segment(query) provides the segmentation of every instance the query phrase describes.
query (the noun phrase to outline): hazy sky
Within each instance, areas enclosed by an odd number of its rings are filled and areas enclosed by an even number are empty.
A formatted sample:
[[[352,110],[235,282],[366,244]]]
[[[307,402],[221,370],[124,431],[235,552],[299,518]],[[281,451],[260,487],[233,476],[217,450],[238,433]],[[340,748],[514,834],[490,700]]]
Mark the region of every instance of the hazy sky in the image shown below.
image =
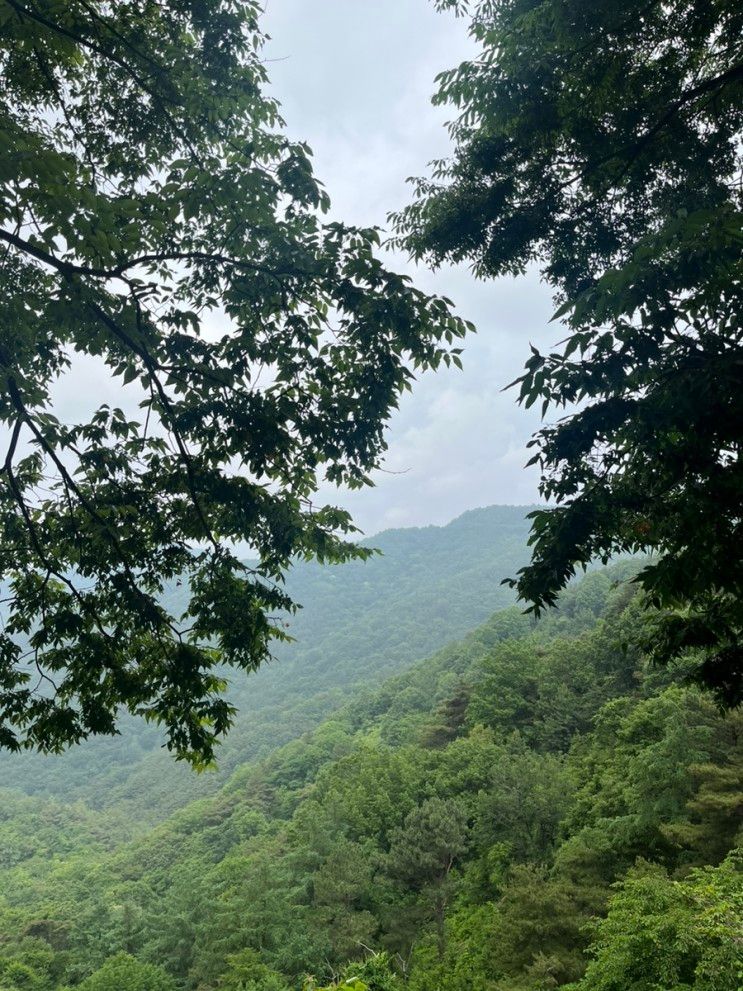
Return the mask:
[[[272,38],[265,52],[274,95],[280,100],[291,137],[306,140],[313,149],[316,171],[333,200],[333,216],[351,223],[384,225],[387,212],[404,205],[410,196],[405,177],[425,172],[427,161],[445,154],[449,145],[444,125],[452,111],[430,106],[436,73],[465,59],[472,51],[464,20],[435,12],[432,0],[268,0],[264,26]],[[407,265],[405,259],[388,257],[388,263],[409,270],[420,287],[452,297],[462,315],[475,322],[479,333],[465,342],[464,371],[446,370],[422,377],[390,425],[388,470],[403,474],[379,474],[376,489],[339,497],[334,489],[322,494],[349,507],[367,534],[391,526],[443,523],[469,508],[494,503],[523,503],[537,500],[536,473],[522,470],[528,456],[524,447],[539,418],[515,405],[515,393],[500,391],[520,373],[531,342],[548,345],[559,339],[559,327],[547,326],[552,310],[550,296],[535,276],[478,284],[465,268],[432,273]]]

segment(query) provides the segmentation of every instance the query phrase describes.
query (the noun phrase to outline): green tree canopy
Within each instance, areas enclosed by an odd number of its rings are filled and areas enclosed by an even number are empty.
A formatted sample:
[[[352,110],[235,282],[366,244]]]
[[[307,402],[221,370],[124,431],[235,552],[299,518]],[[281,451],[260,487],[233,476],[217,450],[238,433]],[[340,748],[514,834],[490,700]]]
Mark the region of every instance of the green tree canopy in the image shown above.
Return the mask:
[[[569,335],[553,353],[533,352],[518,383],[523,404],[541,403],[543,415],[569,406],[569,415],[545,425],[532,441],[542,474],[542,493],[555,507],[533,514],[533,560],[513,584],[536,612],[550,604],[578,567],[617,552],[651,551],[659,554],[639,578],[665,615],[653,636],[658,658],[668,658],[690,647],[706,648],[698,674],[729,703],[740,701],[743,687],[743,558],[730,550],[743,544],[741,443],[743,436],[743,360],[741,314],[741,122],[743,115],[743,13],[738,3],[641,0],[590,3],[574,0],[439,0],[438,6],[471,12],[478,57],[440,76],[436,102],[456,107],[453,158],[436,164],[431,178],[417,181],[415,201],[396,218],[401,241],[418,259],[470,261],[479,277],[521,273],[534,264],[554,290]]]
[[[108,959],[102,966],[79,985],[80,991],[175,991],[175,982],[163,969],[153,964],[141,962],[128,954],[122,952]]]
[[[384,867],[389,876],[410,889],[419,893],[426,911],[435,922],[439,957],[443,958],[445,951],[445,932],[446,910],[453,893],[451,872],[467,849],[469,830],[463,804],[453,799],[443,800],[434,796],[409,812],[403,825],[390,831],[390,849],[384,861]]]
[[[276,615],[291,607],[280,578],[293,557],[341,560],[362,552],[344,539],[354,529],[348,513],[312,502],[321,481],[362,487],[385,452],[383,427],[417,370],[459,359],[452,345],[465,329],[442,299],[426,297],[375,258],[378,233],[321,221],[329,199],[312,173],[309,148],[286,139],[276,103],[265,93],[257,2],[229,0],[103,3],[98,0],[0,0],[0,56],[4,95],[0,112],[0,422],[5,445],[0,472],[0,570],[7,596],[0,646],[0,745],[57,750],[92,733],[114,733],[120,705],[165,724],[170,749],[193,762],[208,761],[233,715],[214,667],[217,661],[247,670],[257,667],[283,628]],[[119,388],[122,408],[98,404],[83,388],[70,423],[55,416],[54,390],[64,373],[80,369]],[[183,586],[182,615],[162,607],[162,591]]]
[[[662,868],[646,864],[629,873],[612,899],[607,917],[595,925],[596,938],[592,948],[592,960],[583,979],[570,987],[575,991],[652,991],[658,989],[700,991],[723,991],[740,986],[743,961],[740,934],[743,917],[743,895],[740,853],[734,852],[719,866],[695,871],[684,881],[670,881]]]
[[[250,949],[244,949],[239,953],[228,957],[228,969],[218,982],[219,991],[288,991],[287,986],[281,976],[261,962],[257,953]]]

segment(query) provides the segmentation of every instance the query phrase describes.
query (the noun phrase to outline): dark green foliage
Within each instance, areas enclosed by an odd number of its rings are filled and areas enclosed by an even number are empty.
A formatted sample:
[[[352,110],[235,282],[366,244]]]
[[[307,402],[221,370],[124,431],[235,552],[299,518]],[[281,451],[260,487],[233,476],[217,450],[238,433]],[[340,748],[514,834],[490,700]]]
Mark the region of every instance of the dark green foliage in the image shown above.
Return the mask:
[[[268,657],[270,641],[286,637],[277,615],[294,606],[281,581],[293,558],[341,561],[370,552],[343,539],[355,530],[347,512],[312,502],[321,481],[361,487],[385,454],[384,425],[417,371],[460,360],[453,344],[466,330],[443,299],[427,297],[377,260],[378,233],[321,221],[329,200],[312,171],[309,149],[284,137],[277,105],[261,91],[266,81],[256,2],[225,0],[105,3],[100,0],[1,0],[0,5],[0,189],[0,243],[0,420],[6,439],[0,490],[0,572],[6,596],[4,630],[0,639],[0,746],[58,751],[91,735],[114,733],[122,707],[164,726],[168,748],[195,765],[208,765],[236,710],[224,696],[224,665],[250,672]],[[72,423],[55,416],[52,387],[71,367],[108,380],[122,392],[121,409],[84,396]],[[176,604],[162,595],[173,584],[183,591]],[[237,555],[240,545],[257,557],[249,566]]]
[[[391,848],[384,861],[384,871],[406,890],[417,893],[427,912],[435,921],[439,959],[443,959],[446,948],[445,930],[446,910],[456,889],[451,872],[466,852],[468,841],[468,829],[465,810],[461,802],[433,797],[409,812],[402,826],[390,831],[388,839]]]
[[[454,107],[460,115],[451,128],[456,147],[452,159],[435,164],[432,179],[417,181],[415,202],[396,217],[401,242],[416,256],[433,262],[469,260],[481,278],[521,272],[535,263],[554,291],[567,332],[559,348],[545,355],[533,348],[519,385],[519,401],[556,416],[566,406],[570,414],[547,423],[532,441],[546,499],[557,505],[534,513],[531,564],[520,572],[515,587],[537,612],[550,603],[575,571],[596,558],[639,549],[658,553],[639,578],[659,612],[648,640],[658,661],[696,650],[696,677],[732,706],[743,699],[743,594],[742,523],[743,367],[741,363],[741,125],[743,118],[743,14],[737,2],[533,0],[439,0],[438,6],[471,13],[478,57],[440,76],[435,102]]]
[[[465,721],[470,699],[469,687],[460,683],[452,695],[444,700],[438,707],[434,721],[425,728],[422,740],[423,745],[429,747],[444,746],[457,737]]]

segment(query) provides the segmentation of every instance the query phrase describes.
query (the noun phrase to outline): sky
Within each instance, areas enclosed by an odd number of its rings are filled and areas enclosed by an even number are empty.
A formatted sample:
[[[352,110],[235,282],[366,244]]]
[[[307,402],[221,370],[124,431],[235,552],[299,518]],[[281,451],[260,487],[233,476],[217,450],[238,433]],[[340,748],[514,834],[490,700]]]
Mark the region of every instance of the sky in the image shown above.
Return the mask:
[[[265,50],[271,92],[281,103],[289,135],[312,146],[316,172],[332,198],[332,217],[349,223],[385,226],[388,212],[403,207],[412,195],[405,178],[425,173],[429,160],[446,155],[450,145],[445,125],[453,110],[431,106],[435,75],[474,54],[465,19],[435,12],[432,0],[267,0],[263,24],[271,39]],[[527,440],[540,423],[536,413],[517,406],[515,393],[501,390],[521,373],[530,345],[551,346],[560,338],[559,328],[548,324],[553,309],[549,292],[535,274],[481,283],[465,267],[429,272],[399,256],[387,257],[386,264],[411,274],[420,288],[451,297],[461,315],[475,323],[479,332],[465,341],[464,370],[444,370],[422,376],[389,424],[387,468],[375,476],[376,487],[349,494],[323,487],[320,497],[350,509],[358,525],[369,535],[389,527],[445,523],[470,508],[497,503],[532,503],[538,499],[536,471],[525,469]]]

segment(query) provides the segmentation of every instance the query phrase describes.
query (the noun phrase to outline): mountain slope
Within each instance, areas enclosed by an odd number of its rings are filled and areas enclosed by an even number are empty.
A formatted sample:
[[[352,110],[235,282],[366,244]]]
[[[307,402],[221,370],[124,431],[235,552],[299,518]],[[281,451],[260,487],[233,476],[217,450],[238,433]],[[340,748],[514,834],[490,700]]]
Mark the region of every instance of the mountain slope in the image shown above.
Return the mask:
[[[0,870],[0,920],[7,935],[0,951],[0,974],[25,971],[26,986],[51,991],[82,983],[84,991],[160,988],[175,991],[298,991],[308,971],[322,978],[363,976],[359,991],[537,991],[564,986],[572,991],[644,991],[651,973],[659,990],[732,991],[743,960],[738,934],[743,920],[743,863],[727,852],[740,842],[742,714],[722,714],[707,694],[683,682],[693,664],[654,670],[632,641],[645,616],[630,587],[613,585],[637,567],[625,561],[609,573],[597,570],[564,593],[559,611],[534,624],[516,608],[503,609],[475,631],[373,690],[364,687],[325,723],[262,759],[242,765],[218,793],[188,806],[148,833],[107,853],[82,813],[64,822],[58,806],[40,805],[37,814],[50,816],[46,855],[35,856],[17,841],[15,861]],[[591,964],[586,951],[599,931]]]
[[[499,583],[527,560],[528,507],[496,506],[467,512],[446,526],[389,530],[364,542],[382,552],[368,560],[334,567],[300,562],[288,577],[288,589],[303,608],[290,621],[289,632],[296,638],[293,644],[276,646],[276,661],[250,677],[232,674],[231,696],[240,711],[235,726],[222,747],[218,770],[197,777],[162,750],[158,728],[125,716],[120,737],[93,740],[65,754],[45,757],[29,754],[0,757],[3,786],[33,795],[83,801],[92,808],[118,807],[142,825],[155,822],[193,798],[214,792],[236,766],[263,754],[309,730],[346,701],[350,692],[365,685],[375,685],[476,626],[494,611],[512,602],[512,593]]]

